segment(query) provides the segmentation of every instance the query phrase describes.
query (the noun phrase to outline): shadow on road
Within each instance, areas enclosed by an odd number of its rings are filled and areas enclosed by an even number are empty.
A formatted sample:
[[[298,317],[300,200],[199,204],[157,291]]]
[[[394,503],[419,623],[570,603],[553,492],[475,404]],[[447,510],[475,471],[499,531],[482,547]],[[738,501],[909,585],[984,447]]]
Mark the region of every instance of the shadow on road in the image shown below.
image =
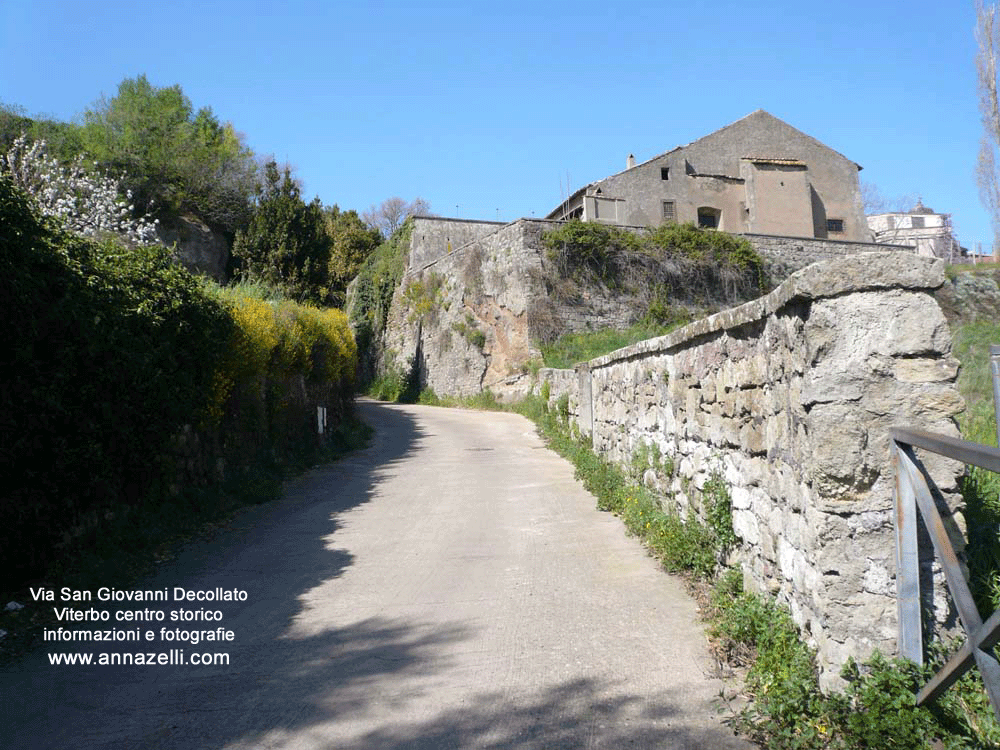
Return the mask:
[[[25,748],[222,747],[249,734],[277,730],[294,731],[347,711],[359,711],[374,697],[364,689],[366,681],[387,673],[410,674],[433,670],[450,643],[462,637],[461,629],[430,629],[417,623],[370,619],[345,627],[324,629],[309,637],[287,637],[308,592],[341,575],[355,562],[350,551],[337,547],[342,515],[369,501],[383,471],[415,449],[422,435],[414,419],[397,408],[361,402],[358,412],[377,430],[369,447],[289,482],[282,500],[248,509],[210,539],[191,543],[156,575],[135,585],[134,589],[156,590],[182,587],[189,590],[242,589],[248,592],[247,602],[214,604],[175,603],[95,605],[112,612],[148,607],[170,612],[178,608],[222,610],[222,625],[236,633],[233,642],[169,643],[76,641],[48,643],[10,666],[0,677],[0,694],[5,696],[0,746]],[[114,666],[52,665],[49,653],[137,653],[180,648],[192,652],[228,652],[229,666]],[[141,631],[163,627],[214,628],[218,623],[167,623],[141,623]],[[58,591],[60,581],[47,582]],[[99,627],[128,627],[111,623]]]
[[[569,681],[512,704],[502,693],[482,693],[475,696],[462,709],[447,711],[428,721],[370,732],[352,743],[336,746],[345,750],[376,748],[383,750],[437,750],[441,748],[477,748],[533,750],[576,750],[580,748],[674,748],[687,750],[729,747],[733,741],[733,733],[722,727],[700,728],[672,724],[671,719],[683,713],[669,696],[654,697],[622,694],[621,690],[594,680],[578,679]]]

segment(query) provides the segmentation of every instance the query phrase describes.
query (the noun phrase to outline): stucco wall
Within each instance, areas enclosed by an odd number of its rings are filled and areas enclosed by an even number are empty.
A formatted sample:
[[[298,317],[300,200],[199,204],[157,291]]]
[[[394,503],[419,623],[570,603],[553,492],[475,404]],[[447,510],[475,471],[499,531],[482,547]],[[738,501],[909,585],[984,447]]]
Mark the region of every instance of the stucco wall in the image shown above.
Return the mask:
[[[788,606],[807,639],[817,648],[825,686],[836,684],[839,669],[849,655],[862,659],[875,648],[896,652],[896,610],[894,580],[893,477],[889,461],[889,427],[907,425],[957,436],[954,418],[964,405],[954,386],[958,363],[950,356],[950,329],[931,292],[944,282],[943,264],[900,253],[857,254],[814,265],[794,275],[768,296],[695,323],[665,337],[646,341],[587,363],[572,376],[541,373],[552,380],[552,399],[569,392],[573,418],[592,438],[595,450],[626,465],[642,445],[654,445],[674,459],[675,474],[655,480],[668,502],[699,508],[699,490],[715,472],[731,487],[734,524],[748,586],[773,594]],[[958,507],[957,481],[963,467],[954,462],[924,457],[949,507]],[[946,626],[953,615],[939,587],[926,594],[939,626]]]
[[[815,235],[814,220],[812,212],[811,191],[808,170],[803,166],[771,165],[744,161],[741,165],[741,171],[746,181],[746,212],[745,231],[758,234],[778,234],[802,237],[811,237]]]

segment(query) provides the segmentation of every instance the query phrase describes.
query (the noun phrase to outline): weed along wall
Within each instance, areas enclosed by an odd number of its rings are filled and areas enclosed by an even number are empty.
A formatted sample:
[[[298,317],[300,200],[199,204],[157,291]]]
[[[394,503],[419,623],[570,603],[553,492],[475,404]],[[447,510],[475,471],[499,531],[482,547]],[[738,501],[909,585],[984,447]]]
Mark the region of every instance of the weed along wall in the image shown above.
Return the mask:
[[[832,687],[847,656],[865,657],[875,648],[895,654],[897,627],[894,573],[893,476],[889,460],[889,427],[905,424],[957,436],[954,418],[965,406],[954,385],[958,363],[950,356],[950,329],[931,292],[944,282],[943,263],[892,252],[853,255],[812,265],[793,275],[766,297],[703,319],[664,337],[641,342],[567,371],[543,371],[553,402],[568,393],[571,418],[591,437],[596,451],[623,465],[651,452],[673,458],[671,475],[649,469],[643,479],[681,509],[699,509],[699,491],[714,474],[722,476],[731,489],[734,528],[740,542],[736,555],[751,588],[773,594],[788,606],[807,639],[816,647],[824,685]],[[963,467],[953,462],[927,460],[930,471],[959,526],[957,483]],[[927,596],[940,628],[954,619],[940,587]]]

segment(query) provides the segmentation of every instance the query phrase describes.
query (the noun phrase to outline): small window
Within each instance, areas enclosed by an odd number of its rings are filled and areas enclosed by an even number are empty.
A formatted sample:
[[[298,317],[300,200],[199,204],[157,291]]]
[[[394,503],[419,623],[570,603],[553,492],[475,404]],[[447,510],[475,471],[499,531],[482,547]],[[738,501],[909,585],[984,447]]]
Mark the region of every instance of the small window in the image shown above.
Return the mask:
[[[720,223],[721,211],[708,207],[700,207],[697,212],[698,218],[698,224],[699,228],[717,229]]]
[[[827,231],[831,233],[844,233],[844,220],[840,219],[827,219]]]
[[[663,221],[676,221],[675,206],[674,201],[663,201],[662,205],[663,207]]]
[[[661,175],[661,180],[669,180],[669,167],[664,167],[660,169]]]
[[[922,216],[911,216],[911,228],[925,228],[925,218]]]
[[[887,230],[891,230],[895,229],[895,217],[889,216],[886,219]]]

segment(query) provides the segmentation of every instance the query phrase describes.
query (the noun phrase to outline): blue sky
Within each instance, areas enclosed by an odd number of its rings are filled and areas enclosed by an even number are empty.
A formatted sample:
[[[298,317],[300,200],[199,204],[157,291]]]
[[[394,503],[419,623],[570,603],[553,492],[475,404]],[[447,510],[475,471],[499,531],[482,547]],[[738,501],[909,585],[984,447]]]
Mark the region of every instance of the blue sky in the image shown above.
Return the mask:
[[[861,177],[891,199],[913,193],[938,212],[951,213],[962,245],[989,247],[993,236],[974,181],[980,132],[975,75],[974,2],[844,2],[819,6],[795,1],[687,3],[671,2],[503,2],[348,3],[295,0],[270,4],[176,0],[172,3],[0,0],[0,101],[23,106],[28,112],[72,121],[103,94],[113,96],[121,79],[144,73],[155,86],[180,85],[195,107],[210,106],[220,119],[231,122],[255,151],[292,164],[307,196],[360,211],[391,196],[423,197],[439,215],[505,220],[549,213],[568,191],[623,169],[628,152],[643,161],[763,108],[863,166]]]

